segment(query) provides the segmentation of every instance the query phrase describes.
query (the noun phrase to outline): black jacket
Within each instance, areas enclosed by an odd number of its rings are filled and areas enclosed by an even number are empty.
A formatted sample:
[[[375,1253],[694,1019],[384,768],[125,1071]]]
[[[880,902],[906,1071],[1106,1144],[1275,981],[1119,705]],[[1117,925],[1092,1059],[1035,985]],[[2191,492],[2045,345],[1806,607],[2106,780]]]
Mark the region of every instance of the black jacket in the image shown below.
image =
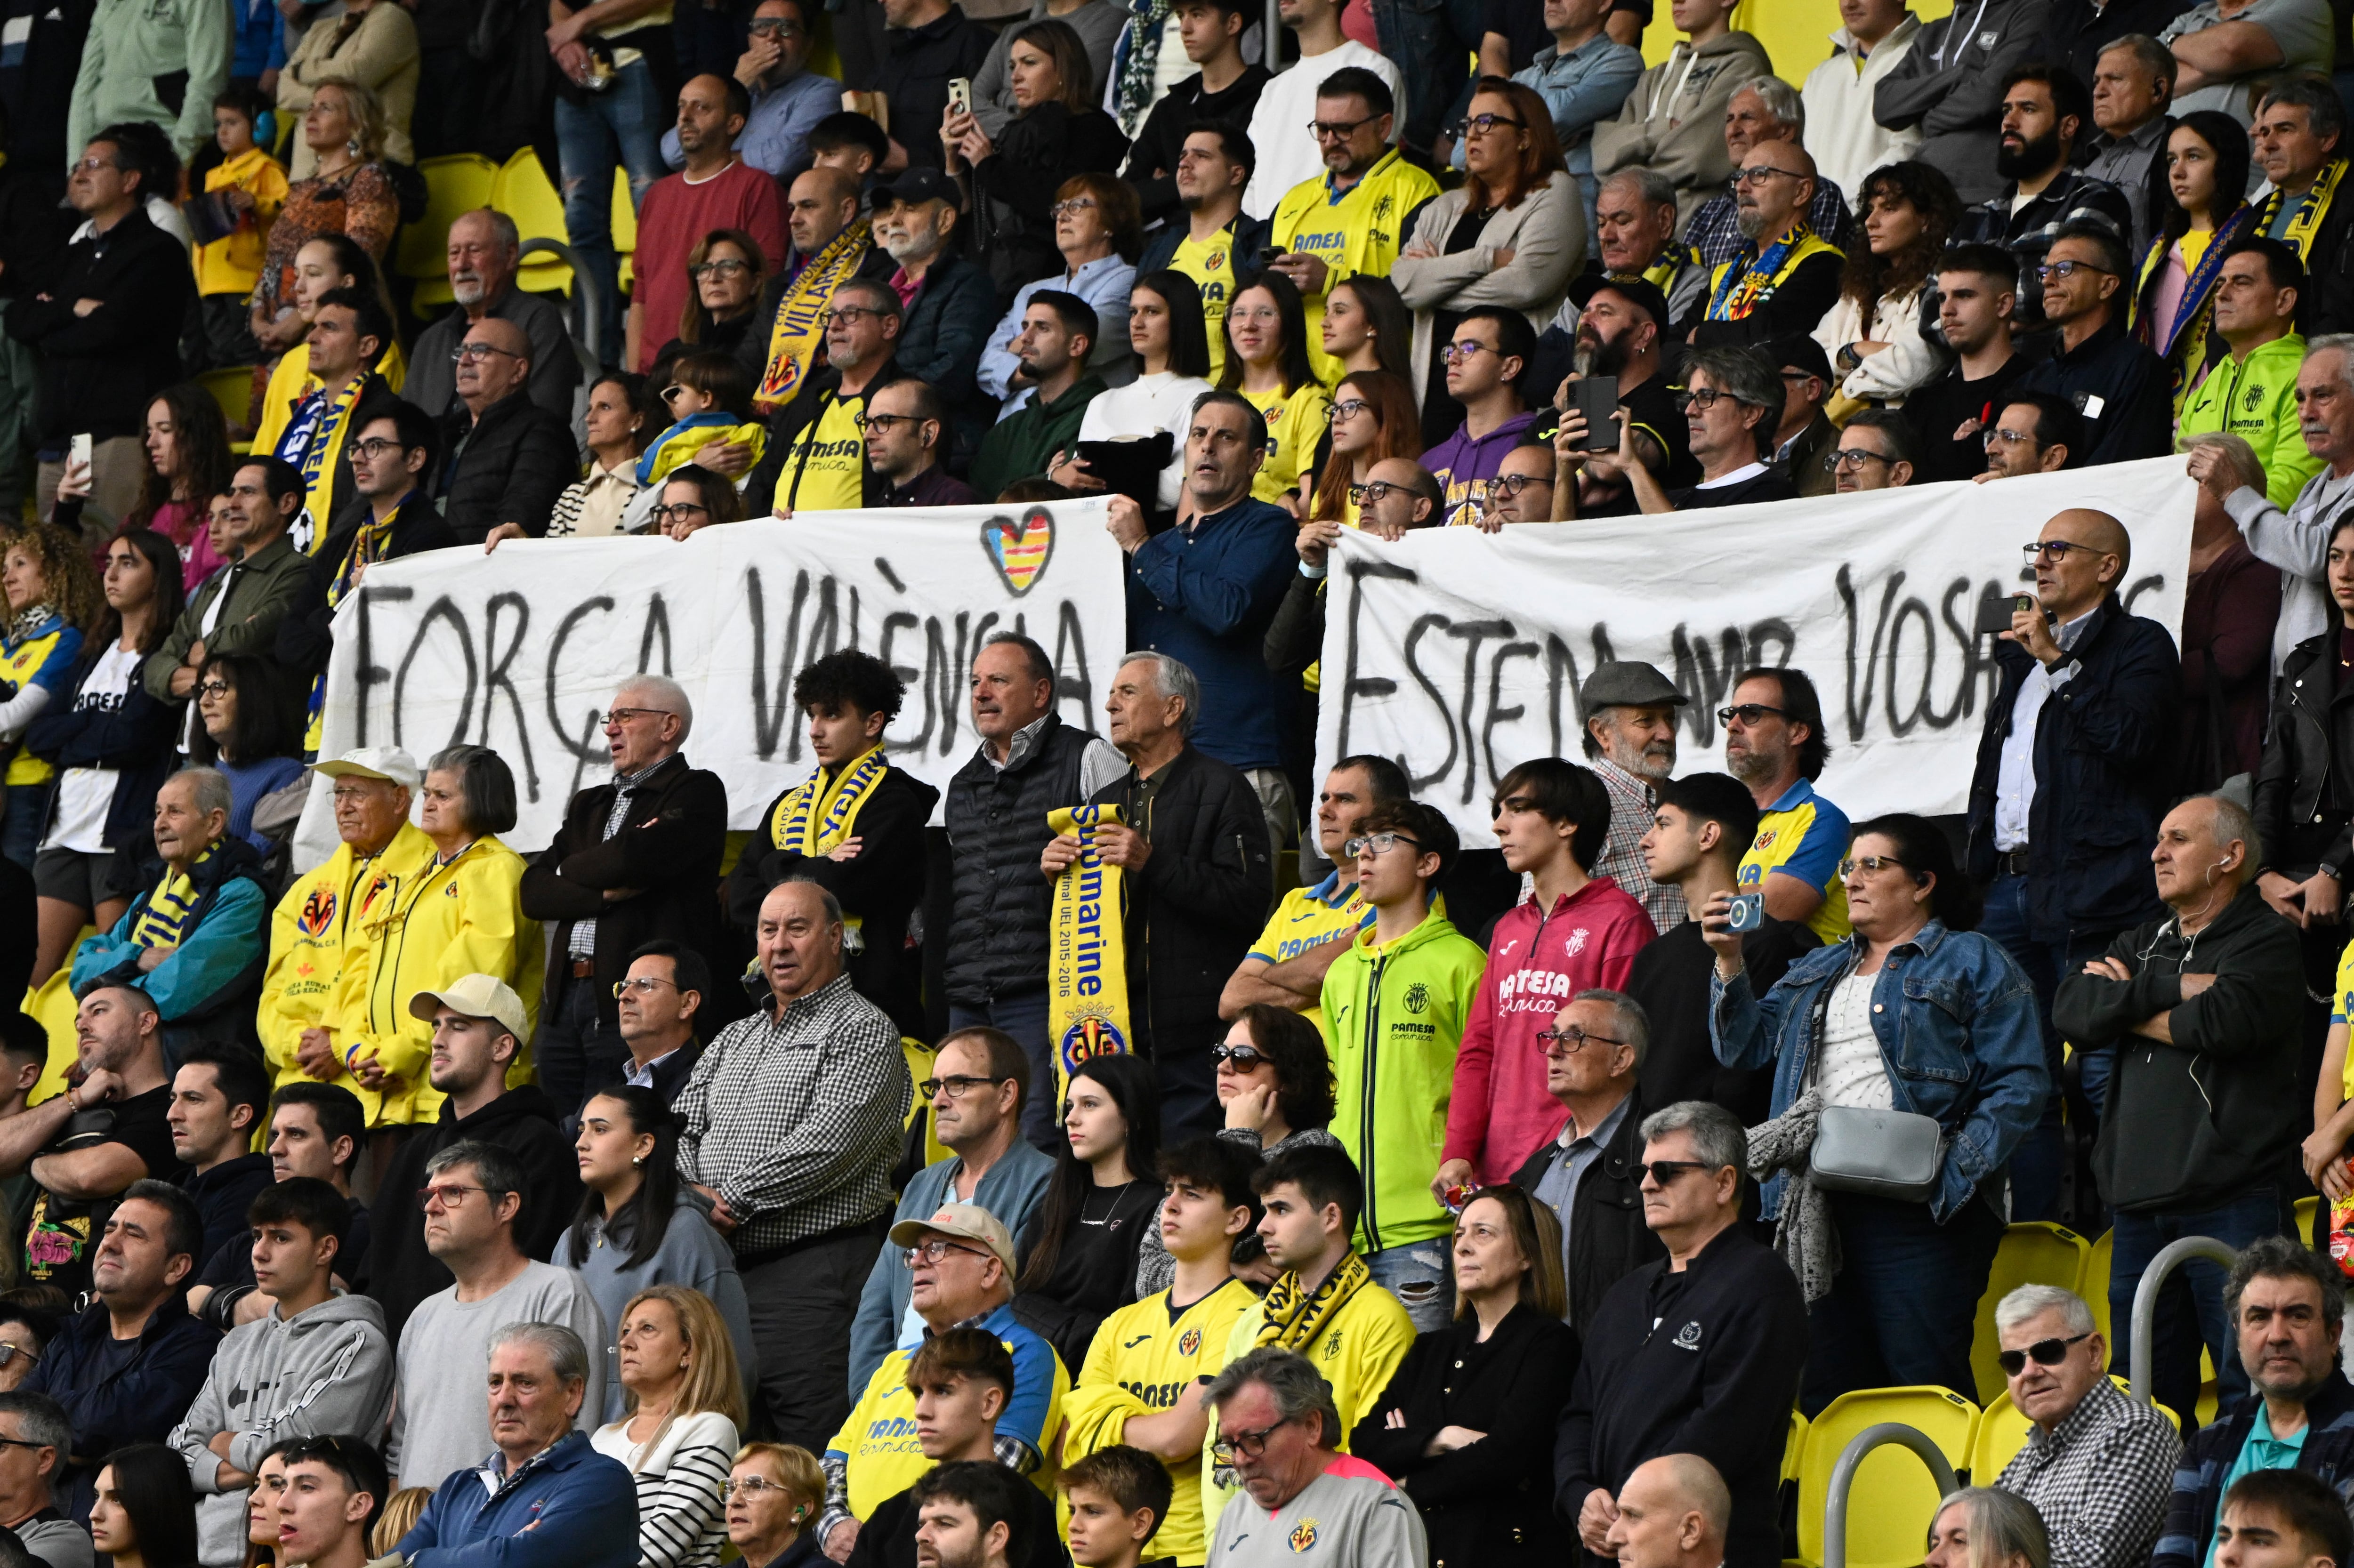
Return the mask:
[[[1705,1245],[1681,1273],[1670,1271],[1665,1259],[1645,1266],[1610,1288],[1584,1340],[1584,1352],[1567,1404],[1561,1414],[1555,1457],[1555,1510],[1573,1520],[1596,1487],[1616,1496],[1636,1466],[1664,1454],[1692,1452],[1713,1464],[1732,1493],[1734,1526],[1726,1546],[1725,1568],[1779,1568],[1781,1554],[1776,1500],[1789,1421],[1808,1347],[1807,1310],[1797,1282],[1784,1261],[1737,1222]]]
[[[1043,989],[1046,982],[1046,948],[1051,892],[1039,868],[1041,853],[1053,836],[1046,813],[1079,803],[1082,760],[1092,736],[1048,714],[1034,741],[1023,756],[1001,770],[977,751],[951,779],[943,817],[951,853],[952,918],[946,935],[946,985],[952,1002],[980,1009],[995,998]]]
[[[567,422],[534,402],[526,387],[485,408],[478,419],[470,420],[463,405],[443,420],[443,457],[439,498],[442,514],[458,543],[480,545],[500,523],[517,523],[533,537],[543,535],[557,496],[579,477],[579,457]]]
[[[2293,1172],[2301,1136],[2308,1129],[2297,1083],[2304,973],[2298,927],[2264,903],[2252,878],[2207,926],[2187,941],[2172,916],[2119,934],[2105,954],[2135,977],[2123,983],[2079,972],[2061,978],[2052,1011],[2054,1025],[2077,1049],[2120,1044],[2093,1161],[2104,1202],[2123,1212],[2201,1211]],[[2136,1022],[2169,1009],[2170,1045],[2130,1033]],[[2180,978],[2185,971],[2216,975],[2210,988],[2185,1001]]]
[[[1247,128],[1261,91],[1272,77],[1264,66],[1253,63],[1224,91],[1206,91],[1201,72],[1174,83],[1153,105],[1131,146],[1121,174],[1139,196],[1144,222],[1150,226],[1167,218],[1181,238],[1186,228],[1174,179],[1185,136],[1207,122],[1222,121]]]
[[[888,102],[891,120],[904,133],[898,138],[912,166],[943,167],[943,147],[936,130],[946,115],[949,80],[978,76],[997,37],[991,29],[967,17],[954,3],[943,16],[918,27],[888,29],[887,50],[871,82],[859,84],[881,90]]]
[[[86,637],[69,683],[73,700],[46,709],[28,727],[22,745],[27,752],[54,764],[60,773],[69,768],[108,768],[117,770],[116,783],[101,841],[106,847],[153,846],[149,839],[154,794],[178,762],[175,744],[183,710],[153,697],[136,670],[118,703],[111,706],[78,706],[90,673],[112,645],[110,641]],[[57,778],[39,787],[50,795],[51,804],[42,814],[46,824],[53,813]]]
[[[330,587],[371,514],[366,498],[357,497],[336,518],[317,553],[309,558],[307,578],[277,630],[275,655],[281,665],[307,682],[324,670],[333,647],[333,611],[327,603]],[[406,496],[394,514],[387,542],[378,558],[387,560],[453,546],[459,538],[421,488]]]
[[[1570,1322],[1581,1334],[1588,1330],[1609,1288],[1638,1267],[1665,1256],[1665,1248],[1645,1223],[1640,1193],[1641,1121],[1657,1102],[1647,1102],[1638,1086],[1631,1092],[1627,1109],[1611,1139],[1580,1178],[1572,1203],[1566,1262]],[[1564,1152],[1556,1138],[1542,1143],[1511,1179],[1532,1197]]]
[[[769,516],[776,504],[791,504],[795,474],[786,468],[792,440],[805,429],[818,421],[827,407],[838,398],[842,377],[838,370],[829,366],[816,368],[804,377],[793,396],[769,414],[764,455],[747,478],[743,489],[748,509],[752,517]],[[883,365],[860,395],[864,397],[907,376],[895,357]],[[869,466],[864,470],[864,505],[880,506],[888,482]]]
[[[2171,377],[2164,360],[2125,331],[2122,306],[2109,323],[2072,351],[2055,344],[2053,356],[2033,366],[2016,383],[2018,391],[2042,391],[2062,395],[2085,417],[2091,449],[2074,466],[2084,467],[2165,455],[2171,447]],[[2099,399],[2098,413],[2091,412],[2094,397]]]
[[[932,385],[949,404],[956,446],[949,465],[960,471],[995,414],[994,403],[978,391],[977,367],[999,313],[992,282],[984,270],[950,249],[932,263],[907,310],[893,355],[899,372]],[[952,452],[944,449],[941,458],[949,461]]]
[[[859,922],[860,951],[848,955],[845,967],[858,993],[890,1013],[904,1034],[924,1035],[919,959],[907,946],[909,916],[923,899],[926,870],[924,831],[940,791],[902,769],[891,768],[854,820],[853,832],[862,842],[859,854],[846,862],[776,849],[772,828],[790,788],[770,801],[726,879],[723,895],[729,921],[748,933],[756,928],[760,904],[769,891],[791,876],[815,882],[835,894],[848,916]]]
[[[2262,846],[2259,869],[2278,871],[2302,881],[2321,866],[2330,868],[2345,882],[2349,862],[2354,859],[2354,687],[2338,684],[2338,627],[2298,643],[2285,659],[2275,689],[2253,799],[2253,817]]]
[[[1966,204],[1990,199],[2004,182],[1994,167],[1999,142],[2003,79],[2010,69],[2034,57],[2042,45],[2049,0],[1971,0],[1947,16],[1925,25],[1902,60],[1873,90],[1873,119],[1885,129],[1918,129],[1925,138],[1914,156],[1945,172]]]
[[[62,1406],[72,1428],[73,1456],[53,1476],[53,1489],[62,1508],[79,1522],[86,1524],[95,1495],[95,1478],[107,1454],[132,1444],[163,1442],[179,1423],[206,1380],[220,1335],[186,1311],[180,1294],[174,1292],[151,1314],[127,1362],[110,1372],[106,1369],[111,1344],[111,1320],[106,1306],[98,1303],[70,1318],[20,1387],[26,1392],[44,1393]]]
[[[363,1278],[352,1282],[381,1303],[388,1338],[398,1345],[402,1327],[420,1302],[454,1283],[451,1272],[426,1250],[418,1192],[423,1186],[425,1164],[432,1155],[462,1140],[480,1140],[505,1149],[521,1161],[526,1179],[522,1208],[514,1224],[516,1242],[533,1259],[547,1261],[578,1211],[581,1192],[576,1151],[558,1124],[559,1112],[543,1090],[533,1085],[508,1091],[468,1118],[457,1117],[454,1101],[444,1100],[438,1121],[400,1143],[387,1168],[369,1213],[369,1241]]]
[[[1205,1052],[1222,1033],[1217,1007],[1221,991],[1262,927],[1272,895],[1272,874],[1263,810],[1244,773],[1188,746],[1146,786],[1134,772],[1097,792],[1090,804],[1117,804],[1153,847],[1142,872],[1129,874],[1126,943],[1131,1030],[1143,1054]]]
[[[2088,220],[2107,227],[2132,255],[2135,229],[2131,205],[2125,192],[2111,183],[2088,176],[2073,167],[2064,169],[2040,193],[2014,210],[2015,184],[2007,185],[1992,198],[1965,211],[1953,237],[1953,243],[1986,243],[2008,249],[2019,258],[2022,276],[2033,279],[2031,269],[2041,263],[2062,223]],[[2047,330],[2039,289],[2022,289],[2018,295],[2018,331]],[[2132,280],[2123,280],[2129,291]]]
[[[1638,1077],[1641,1103],[1657,1107],[1689,1099],[1709,1100],[1732,1111],[1748,1127],[1757,1126],[1770,1116],[1772,1070],[1728,1068],[1717,1059],[1709,1029],[1709,977],[1715,960],[1694,918],[1670,927],[1637,951],[1623,990],[1643,1006],[1649,1026],[1649,1042]],[[1744,964],[1758,996],[1770,991],[1797,957],[1821,944],[1806,924],[1770,919],[1743,938]]]
[[[2160,623],[2126,612],[2114,596],[2104,602],[2068,654],[2077,673],[2049,694],[2037,720],[2034,751],[2036,789],[2030,811],[2030,910],[2032,936],[2039,941],[2062,941],[2069,934],[2109,932],[2151,917],[2158,910],[2148,856],[2171,795],[2172,715],[2179,701],[2179,660],[2170,635]],[[2001,680],[1981,733],[1967,808],[1967,870],[1983,883],[1996,873],[1994,822],[2002,747],[2021,686],[2033,667],[2033,657],[2013,641],[1992,644]]]
[[[2247,1399],[2193,1435],[2185,1444],[2149,1568],[2194,1568],[2207,1561],[2207,1548],[2213,1540],[2227,1481],[2252,1430],[2260,1402]],[[2320,1389],[2304,1403],[2306,1433],[2291,1467],[2322,1481],[2343,1497],[2354,1480],[2354,1389],[2340,1368],[2333,1369]]]
[[[1810,333],[1840,301],[1843,260],[1838,252],[1819,252],[1800,262],[1782,282],[1761,290],[1748,313],[1736,321],[1699,321],[1692,341],[1696,348],[1761,344],[1793,333]],[[1728,265],[1741,269],[1756,248],[1754,244]]]
[[[1391,1477],[1414,1501],[1425,1521],[1431,1568],[1552,1568],[1577,1541],[1574,1527],[1554,1511],[1551,1495],[1557,1413],[1567,1401],[1579,1360],[1579,1338],[1568,1326],[1523,1301],[1506,1316],[1483,1344],[1474,1314],[1417,1339],[1381,1396],[1351,1436],[1350,1451]],[[1433,1457],[1425,1453],[1431,1439],[1446,1425],[1459,1425],[1487,1434],[1479,1443]],[[1403,1413],[1404,1426],[1387,1425],[1392,1411]]]
[[[272,1161],[267,1154],[249,1153],[232,1158],[205,1172],[185,1166],[176,1174],[178,1185],[196,1205],[204,1222],[204,1243],[196,1261],[201,1264],[230,1239],[250,1234],[246,1210],[258,1192],[275,1183]]]
[[[2299,330],[2308,337],[2354,331],[2354,202],[2333,201],[2312,241],[2306,257],[2310,297],[2300,295],[2298,313]],[[2346,188],[2341,175],[2340,193]],[[2211,340],[2221,336],[2211,333]]]
[[[993,155],[972,170],[976,211],[973,240],[994,284],[1000,304],[1008,304],[1021,285],[1060,270],[1051,211],[1060,185],[1078,173],[1116,173],[1129,144],[1117,122],[1097,107],[1073,112],[1057,101],[1048,101],[1018,115],[1007,124]]]
[[[158,392],[182,379],[178,334],[196,295],[193,271],[179,240],[153,227],[143,207],[135,207],[108,230],[69,246],[46,301],[26,293],[9,302],[5,320],[9,334],[38,352],[38,440],[57,444],[80,432],[101,440],[142,433],[147,406]],[[84,317],[74,313],[77,300],[94,297],[102,304]]]
[[[863,1523],[845,1568],[917,1568],[916,1536],[918,1517],[911,1489],[884,1499]],[[1070,1559],[1061,1538],[1055,1504],[1025,1478],[1018,1479],[1013,1490],[1022,1502],[1023,1517],[1009,1522],[1009,1541],[1004,1558],[1012,1568],[1069,1568]],[[828,1559],[813,1550],[808,1568],[825,1568]],[[768,1568],[789,1568],[790,1554]],[[815,1531],[804,1531],[800,1540],[814,1542]]]
[[[604,832],[618,787],[610,782],[578,793],[568,806],[563,825],[547,849],[534,857],[520,881],[519,895],[524,914],[552,927],[554,967],[563,969],[575,920],[595,918],[595,976],[600,1019],[608,1029],[619,1028],[612,987],[626,974],[630,954],[650,939],[679,940],[716,964],[720,932],[716,889],[728,819],[726,787],[717,774],[693,768],[675,754],[636,788],[621,827],[608,840]],[[608,888],[636,889],[633,897],[608,903],[601,895]]]

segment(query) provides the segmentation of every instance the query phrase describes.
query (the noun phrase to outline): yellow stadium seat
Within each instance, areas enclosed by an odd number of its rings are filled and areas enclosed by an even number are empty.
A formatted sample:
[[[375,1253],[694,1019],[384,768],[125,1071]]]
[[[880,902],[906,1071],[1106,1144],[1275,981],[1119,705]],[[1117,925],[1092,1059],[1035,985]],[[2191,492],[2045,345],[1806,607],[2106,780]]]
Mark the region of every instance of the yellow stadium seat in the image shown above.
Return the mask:
[[[617,167],[614,177],[613,197],[610,221],[612,245],[617,253],[625,256],[634,252],[637,237],[636,208],[631,199],[626,170]]]
[[[562,242],[567,238],[561,196],[532,147],[520,148],[498,172],[492,202],[514,219],[522,239],[548,238]],[[517,287],[535,292],[558,291],[569,296],[573,280],[570,267],[544,257],[528,258],[518,277]]]
[[[1972,1447],[1968,1476],[1972,1485],[1991,1486],[2013,1457],[2025,1446],[2031,1424],[2015,1409],[2008,1390],[1983,1410]],[[2179,1417],[2168,1407],[2162,1405],[2155,1407],[2179,1428]],[[2121,1391],[2128,1392],[2126,1378],[2113,1375],[2109,1381]]]
[[[395,270],[417,282],[412,302],[419,311],[452,302],[447,277],[447,236],[450,227],[461,214],[491,204],[499,165],[475,153],[426,158],[417,166],[426,184],[428,195],[426,216],[401,229],[395,256]]]
[[[2107,1344],[2115,1346],[2108,1291],[2113,1240],[2113,1232],[2105,1232],[2090,1245],[2075,1292],[2087,1302],[2094,1315],[2096,1330]]]
[[[1909,1425],[1927,1436],[1957,1471],[1968,1463],[1979,1415],[1977,1405],[1942,1387],[1902,1387],[1852,1392],[1839,1397],[1810,1421],[1806,1432],[1798,1483],[1798,1548],[1800,1560],[1812,1566],[1823,1563],[1827,1499],[1832,1474],[1842,1449],[1865,1429],[1889,1421]],[[1865,1458],[1854,1478],[1847,1516],[1847,1568],[1912,1568],[1920,1563],[1939,1494],[1935,1480],[1919,1458],[1903,1447],[1886,1445]]]
[[[1793,1483],[1798,1479],[1809,1423],[1804,1414],[1793,1409],[1782,1464],[1780,1480],[1784,1483]]]
[[[2007,1388],[1997,1361],[1999,1345],[1995,1321],[1995,1307],[2004,1296],[2023,1284],[2042,1284],[2073,1291],[2081,1278],[2089,1246],[2084,1238],[2062,1226],[2047,1223],[2011,1224],[2007,1229],[1989,1274],[1988,1287],[1978,1304],[1972,1350],[1972,1370],[1979,1399],[1988,1404]]]
[[[233,429],[246,424],[251,397],[253,366],[235,366],[205,371],[197,378],[221,410],[226,422]],[[250,451],[251,442],[232,440],[230,449],[238,456]]]

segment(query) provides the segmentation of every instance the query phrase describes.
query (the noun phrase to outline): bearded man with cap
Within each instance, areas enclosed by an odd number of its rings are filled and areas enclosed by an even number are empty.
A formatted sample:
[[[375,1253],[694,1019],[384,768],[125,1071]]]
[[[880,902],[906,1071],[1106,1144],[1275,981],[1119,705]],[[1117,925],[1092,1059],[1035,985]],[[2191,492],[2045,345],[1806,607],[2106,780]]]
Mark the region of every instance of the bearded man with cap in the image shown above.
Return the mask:
[[[1002,1220],[975,1203],[944,1203],[929,1219],[900,1221],[888,1233],[890,1245],[904,1248],[912,1277],[910,1305],[930,1336],[953,1329],[977,1329],[998,1337],[1013,1359],[1016,1383],[1011,1399],[997,1421],[992,1445],[997,1459],[1023,1475],[1036,1475],[1048,1442],[1061,1425],[1061,1403],[1071,1386],[1068,1372],[1049,1343],[1019,1322],[1011,1305],[1016,1262],[1012,1234]],[[878,1504],[897,1495],[932,1467],[917,1440],[915,1401],[907,1374],[916,1349],[902,1346],[893,1350],[872,1374],[849,1417],[826,1447],[822,1462],[827,1483],[825,1503],[817,1524],[816,1542],[835,1561],[845,1561],[860,1524]]]
[[[528,1038],[527,1012],[520,995],[493,975],[466,974],[443,990],[418,991],[407,1003],[411,1015],[432,1025],[432,1045],[427,1071],[431,1086],[444,1096],[438,1118],[400,1143],[386,1164],[370,1213],[370,1243],[364,1278],[352,1282],[383,1305],[388,1332],[398,1340],[412,1310],[454,1280],[451,1269],[433,1247],[418,1196],[438,1155],[461,1143],[491,1145],[504,1151],[519,1169],[520,1209],[509,1220],[514,1245],[527,1257],[546,1261],[576,1212],[581,1193],[577,1156],[550,1099],[535,1085],[508,1087],[508,1070]],[[404,1381],[408,1357],[403,1345]]]
[[[400,747],[364,747],[318,765],[317,771],[334,780],[334,815],[341,843],[323,864],[294,880],[277,905],[270,921],[269,956],[255,1023],[277,1087],[302,1081],[336,1083],[359,1097],[374,1121],[379,1100],[354,1076],[343,1055],[348,1044],[324,1018],[343,966],[343,943],[355,906],[373,905],[435,860],[434,843],[409,821],[410,801],[421,778],[414,758]]]
[[[1641,904],[1657,930],[1665,931],[1687,918],[1686,902],[1678,887],[1651,880],[1639,847],[1659,801],[1658,786],[1672,776],[1677,759],[1677,712],[1691,699],[1650,662],[1621,660],[1598,666],[1579,693],[1585,759],[1610,796],[1610,824],[1602,853],[1589,874],[1609,877]]]

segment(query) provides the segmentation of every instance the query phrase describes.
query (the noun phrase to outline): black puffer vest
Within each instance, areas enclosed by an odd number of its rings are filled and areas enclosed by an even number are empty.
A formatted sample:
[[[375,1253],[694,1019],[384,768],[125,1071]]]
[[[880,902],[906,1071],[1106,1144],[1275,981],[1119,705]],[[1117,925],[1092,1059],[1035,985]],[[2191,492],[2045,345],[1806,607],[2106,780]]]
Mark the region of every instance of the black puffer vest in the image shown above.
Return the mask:
[[[1046,819],[1049,810],[1083,804],[1079,768],[1091,736],[1049,715],[1035,742],[1020,760],[1000,771],[978,753],[950,780],[944,816],[951,845],[953,916],[945,963],[950,1001],[965,1006],[984,1006],[991,997],[1041,988],[1045,982],[1050,890],[1039,869],[1040,855],[1052,836]]]

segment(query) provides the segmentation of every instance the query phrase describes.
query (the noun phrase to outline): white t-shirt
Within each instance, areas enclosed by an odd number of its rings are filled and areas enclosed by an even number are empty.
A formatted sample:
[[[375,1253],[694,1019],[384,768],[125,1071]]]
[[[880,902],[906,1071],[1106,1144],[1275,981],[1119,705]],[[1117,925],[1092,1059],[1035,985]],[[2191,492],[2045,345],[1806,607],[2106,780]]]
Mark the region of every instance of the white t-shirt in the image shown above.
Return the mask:
[[[1174,434],[1171,460],[1160,478],[1159,503],[1163,509],[1177,506],[1183,474],[1184,438],[1193,402],[1212,388],[1204,379],[1164,372],[1140,376],[1129,385],[1099,394],[1086,408],[1076,440],[1083,441],[1108,440],[1167,431]]]
[[[1397,67],[1384,56],[1346,38],[1333,51],[1302,58],[1272,79],[1262,90],[1253,112],[1248,132],[1257,161],[1243,199],[1244,211],[1255,219],[1268,219],[1284,196],[1302,181],[1321,177],[1325,171],[1320,146],[1308,127],[1314,119],[1318,90],[1325,79],[1346,66],[1370,69],[1388,86],[1398,105],[1394,126],[1403,128],[1405,96]]]
[[[102,833],[118,779],[117,769],[101,768],[70,768],[59,775],[54,825],[41,849],[62,848],[88,853],[103,852]],[[122,707],[145,658],[136,651],[124,651],[118,646],[108,650],[93,667],[76,695],[73,712],[110,712]]]
[[[1872,993],[1879,976],[1851,974],[1835,986],[1828,1008],[1821,1047],[1821,1081],[1825,1106],[1881,1109],[1893,1108],[1893,1095],[1881,1049],[1872,1025]]]

